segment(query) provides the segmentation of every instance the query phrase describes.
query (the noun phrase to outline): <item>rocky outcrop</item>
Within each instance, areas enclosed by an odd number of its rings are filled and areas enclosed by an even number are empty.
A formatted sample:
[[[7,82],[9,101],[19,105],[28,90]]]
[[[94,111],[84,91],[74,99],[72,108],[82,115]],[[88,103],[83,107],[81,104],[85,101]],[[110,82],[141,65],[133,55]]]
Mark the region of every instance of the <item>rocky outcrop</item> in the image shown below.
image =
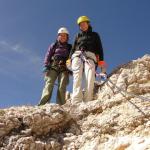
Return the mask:
[[[66,104],[62,106],[55,104],[47,104],[43,106],[33,106],[12,107],[8,109],[0,109],[0,149],[3,150],[65,150],[135,150],[146,150],[150,149],[150,55],[146,55],[143,57],[132,61],[115,69],[106,82],[97,84],[96,88],[97,94],[97,99],[89,102],[73,105],[68,100]]]

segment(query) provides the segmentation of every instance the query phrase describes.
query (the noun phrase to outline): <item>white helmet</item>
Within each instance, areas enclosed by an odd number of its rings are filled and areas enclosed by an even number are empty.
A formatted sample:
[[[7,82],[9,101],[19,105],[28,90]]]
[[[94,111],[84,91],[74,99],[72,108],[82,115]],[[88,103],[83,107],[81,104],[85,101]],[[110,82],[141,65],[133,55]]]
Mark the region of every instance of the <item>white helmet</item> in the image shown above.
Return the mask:
[[[69,35],[69,31],[66,29],[68,28],[62,27],[58,30],[58,34],[63,33],[65,33]]]

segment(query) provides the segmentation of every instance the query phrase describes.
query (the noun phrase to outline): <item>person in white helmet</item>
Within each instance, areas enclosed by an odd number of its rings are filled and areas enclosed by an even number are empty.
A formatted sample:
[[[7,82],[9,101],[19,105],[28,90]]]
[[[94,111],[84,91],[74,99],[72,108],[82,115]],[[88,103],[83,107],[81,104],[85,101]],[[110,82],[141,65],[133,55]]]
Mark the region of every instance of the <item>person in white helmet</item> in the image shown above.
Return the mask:
[[[69,37],[69,33],[67,29],[68,28],[63,27],[58,30],[56,42],[51,44],[48,48],[48,50],[45,57],[44,63],[44,67],[43,71],[45,75],[45,87],[44,87],[40,101],[38,105],[43,105],[49,102],[50,101],[53,89],[56,79],[58,79],[58,87],[57,92],[56,103],[63,105],[65,102],[65,96],[67,84],[69,83],[69,74],[68,70],[66,66],[66,60],[68,59],[71,48],[71,44],[68,43]]]

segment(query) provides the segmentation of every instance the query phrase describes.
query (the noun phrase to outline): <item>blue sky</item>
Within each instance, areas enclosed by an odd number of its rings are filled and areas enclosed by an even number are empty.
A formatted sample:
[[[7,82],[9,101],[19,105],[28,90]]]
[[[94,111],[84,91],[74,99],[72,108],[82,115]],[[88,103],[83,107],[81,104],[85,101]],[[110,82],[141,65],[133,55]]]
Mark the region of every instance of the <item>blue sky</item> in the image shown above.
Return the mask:
[[[150,0],[99,0],[95,1],[87,0],[77,0],[73,1],[67,0],[62,1],[58,0],[0,0],[0,108],[21,105],[36,105],[39,101],[44,84],[42,70],[43,64],[43,60],[49,44],[55,41],[58,28],[64,26],[68,28],[70,32],[70,43],[73,43],[74,36],[79,30],[79,29],[76,23],[77,18],[82,15],[87,15],[91,19],[91,23],[93,30],[99,33],[101,37],[104,49],[105,59],[108,65],[108,73],[110,73],[114,68],[120,64],[123,64],[129,61],[150,53]],[[52,97],[55,98],[56,90],[56,86]],[[71,83],[68,88],[71,92],[72,87]]]

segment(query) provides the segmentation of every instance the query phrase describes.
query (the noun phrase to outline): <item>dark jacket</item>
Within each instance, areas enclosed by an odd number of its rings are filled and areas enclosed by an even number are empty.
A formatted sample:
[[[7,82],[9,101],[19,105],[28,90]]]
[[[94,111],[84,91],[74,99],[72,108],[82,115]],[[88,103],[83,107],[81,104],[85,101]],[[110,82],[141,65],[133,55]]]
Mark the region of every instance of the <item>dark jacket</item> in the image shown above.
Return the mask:
[[[72,55],[75,51],[79,50],[83,50],[92,52],[96,54],[97,56],[98,54],[100,59],[102,62],[104,58],[103,57],[103,50],[101,41],[100,37],[98,33],[92,31],[92,27],[90,25],[88,31],[85,32],[81,31],[80,34],[79,32],[75,38],[75,40],[73,46],[71,50],[69,58],[70,56],[70,59]]]
[[[66,64],[66,60],[70,57],[69,56],[72,45],[71,47],[71,44],[65,43],[61,43],[57,41],[55,43],[51,44],[48,48],[47,52],[45,56],[44,63],[44,67],[43,71],[46,71],[50,69],[54,62],[55,61],[57,61],[59,63],[61,61],[62,61],[64,66]]]

